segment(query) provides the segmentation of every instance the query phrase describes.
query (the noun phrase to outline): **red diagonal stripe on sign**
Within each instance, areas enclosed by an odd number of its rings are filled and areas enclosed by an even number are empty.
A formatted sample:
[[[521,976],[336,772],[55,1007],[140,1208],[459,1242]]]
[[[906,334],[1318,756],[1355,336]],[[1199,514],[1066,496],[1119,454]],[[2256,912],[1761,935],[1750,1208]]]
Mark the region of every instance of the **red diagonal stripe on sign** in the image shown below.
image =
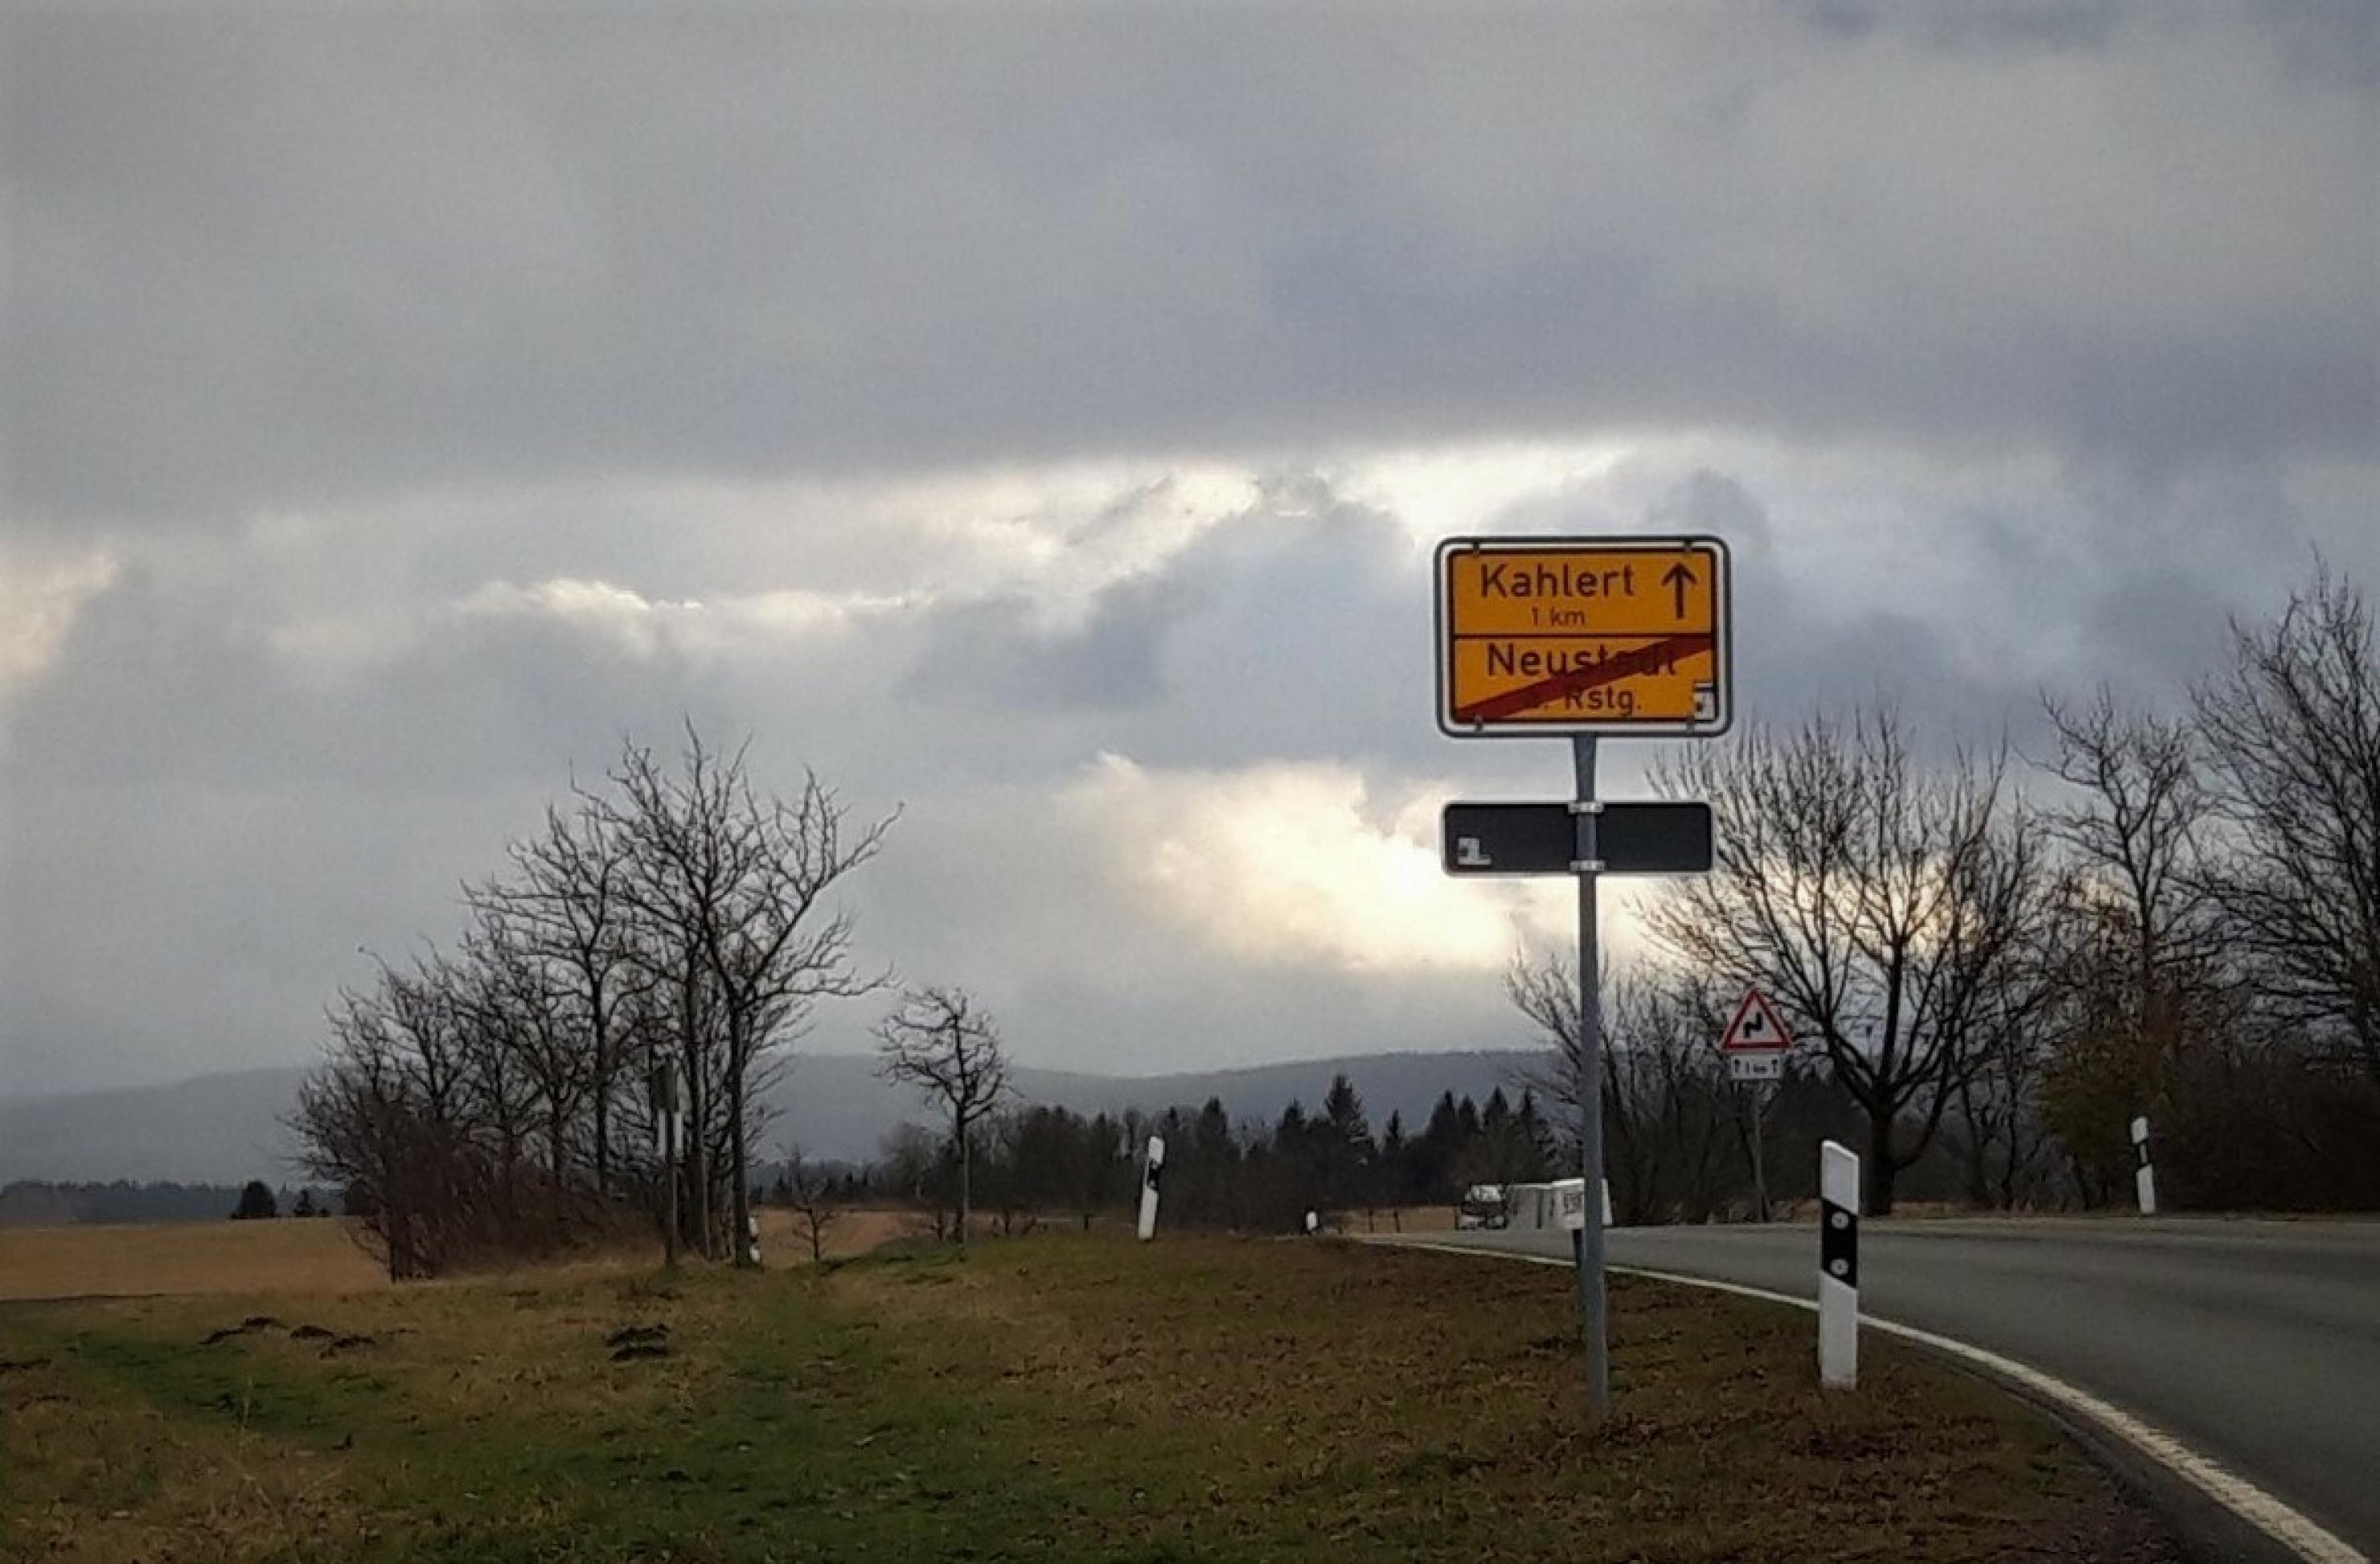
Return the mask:
[[[1708,634],[1670,637],[1588,666],[1577,668],[1453,710],[1454,721],[1473,722],[1497,721],[1577,693],[1658,669],[1676,660],[1711,650],[1716,638]]]

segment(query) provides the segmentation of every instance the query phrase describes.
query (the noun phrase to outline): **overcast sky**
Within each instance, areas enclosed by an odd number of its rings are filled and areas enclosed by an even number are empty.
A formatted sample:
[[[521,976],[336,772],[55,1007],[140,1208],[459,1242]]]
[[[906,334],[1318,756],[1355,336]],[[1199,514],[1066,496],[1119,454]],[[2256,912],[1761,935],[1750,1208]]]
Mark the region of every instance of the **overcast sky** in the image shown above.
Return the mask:
[[[1436,869],[1436,810],[1449,796],[1560,796],[1569,770],[1560,744],[1450,742],[1432,724],[1428,550],[1455,531],[1716,530],[1735,548],[1742,718],[1773,721],[1884,697],[1936,738],[2022,735],[2043,685],[2172,702],[2221,649],[2226,614],[2270,612],[2313,555],[2380,580],[2380,9],[2368,5],[1609,5],[1546,12],[1130,6],[892,14],[882,7],[105,6],[59,1],[0,14],[0,1092],[131,1083],[316,1056],[323,1001],[382,952],[456,929],[455,889],[630,733],[666,743],[680,714],[752,747],[764,783],[816,765],[860,810],[905,809],[887,855],[851,885],[868,955],[983,994],[1026,1061],[1123,1073],[1521,1040],[1498,983],[1514,944],[1568,938],[1568,885],[1451,885]],[[811,1048],[864,1047],[867,1005],[824,1014]],[[1610,746],[1609,785],[1625,792],[1655,746]]]

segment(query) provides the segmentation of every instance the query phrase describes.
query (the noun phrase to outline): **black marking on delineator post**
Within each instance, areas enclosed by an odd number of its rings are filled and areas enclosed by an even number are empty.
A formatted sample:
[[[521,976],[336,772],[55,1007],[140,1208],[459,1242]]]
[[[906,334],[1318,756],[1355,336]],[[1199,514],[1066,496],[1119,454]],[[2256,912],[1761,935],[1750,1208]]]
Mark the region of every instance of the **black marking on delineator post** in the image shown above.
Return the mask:
[[[2155,1216],[2157,1210],[2149,1121],[2144,1115],[2136,1115],[2130,1125],[2131,1136],[2136,1151],[2135,1184],[2137,1204],[2142,1216]]]
[[[1853,1289],[1858,1287],[1858,1217],[1855,1211],[1828,1201],[1822,1201],[1821,1263],[1826,1275]]]

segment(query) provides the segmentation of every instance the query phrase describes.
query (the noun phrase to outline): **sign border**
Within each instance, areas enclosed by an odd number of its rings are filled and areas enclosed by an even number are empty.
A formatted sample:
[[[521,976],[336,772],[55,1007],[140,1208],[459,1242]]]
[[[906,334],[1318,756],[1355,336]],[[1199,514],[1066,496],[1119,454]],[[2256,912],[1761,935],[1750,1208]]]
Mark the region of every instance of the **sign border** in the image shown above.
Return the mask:
[[[1615,810],[1631,810],[1642,807],[1701,809],[1710,819],[1714,845],[1713,863],[1699,868],[1583,868],[1574,856],[1563,869],[1457,867],[1447,859],[1447,847],[1451,832],[1451,813],[1457,808],[1522,808],[1562,810],[1574,823],[1583,807],[1572,801],[1532,799],[1488,799],[1466,798],[1447,800],[1440,808],[1440,869],[1450,879],[1493,878],[1541,878],[1560,874],[1595,873],[1623,879],[1708,874],[1714,872],[1716,862],[1717,817],[1708,800],[1663,798],[1596,801],[1592,810],[1600,821]]]
[[[1581,735],[1658,737],[1711,737],[1726,734],[1733,723],[1732,560],[1726,540],[1711,534],[1637,535],[1497,535],[1453,536],[1439,540],[1433,561],[1433,624],[1436,669],[1435,720],[1441,734],[1453,738],[1517,738]],[[1449,562],[1456,553],[1475,552],[1549,552],[1566,549],[1609,552],[1674,552],[1683,549],[1710,550],[1721,563],[1714,588],[1714,624],[1718,641],[1717,717],[1707,721],[1615,722],[1606,721],[1513,723],[1452,721],[1451,715],[1451,642],[1448,623]]]
[[[1570,801],[1449,799],[1440,809],[1440,872],[1450,879],[1491,878],[1544,878],[1556,875],[1577,873],[1575,852],[1575,812]],[[1539,808],[1562,811],[1573,825],[1573,845],[1570,859],[1561,869],[1544,869],[1465,867],[1458,868],[1447,860],[1451,812],[1459,807],[1484,807]]]
[[[1720,1037],[1717,1049],[1724,1057],[1758,1056],[1782,1057],[1793,1051],[1796,1044],[1775,1003],[1764,990],[1756,988],[1748,988]],[[1743,1022],[1757,1008],[1775,1027],[1780,1041],[1769,1044],[1747,1044],[1732,1041]]]

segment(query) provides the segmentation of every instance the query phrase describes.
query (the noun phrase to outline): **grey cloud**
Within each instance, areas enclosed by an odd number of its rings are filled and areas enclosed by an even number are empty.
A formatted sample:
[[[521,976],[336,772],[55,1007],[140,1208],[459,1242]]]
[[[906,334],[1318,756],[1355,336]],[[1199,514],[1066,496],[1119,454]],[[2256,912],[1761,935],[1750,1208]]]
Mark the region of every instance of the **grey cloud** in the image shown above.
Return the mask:
[[[892,851],[856,894],[871,954],[989,988],[1037,1062],[1144,1066],[1509,1037],[1492,982],[1256,965],[1180,947],[1152,910],[1088,876],[1052,811],[1103,751],[1180,770],[1320,758],[1356,768],[1384,798],[1427,776],[1512,797],[1567,783],[1559,745],[1452,743],[1429,721],[1428,552],[1403,523],[1307,472],[1400,443],[1649,437],[1618,479],[1587,474],[1490,524],[1520,531],[1714,529],[1736,551],[1742,710],[1760,721],[1883,697],[1936,743],[2022,734],[2039,687],[2096,682],[2166,701],[2219,645],[2222,615],[2270,608],[2316,540],[2350,569],[2380,570],[2371,503],[2380,461],[2380,177],[2371,7],[1872,7],[1834,1],[1797,11],[899,15],[840,8],[699,16],[16,9],[0,18],[0,529],[122,557],[41,677],[0,695],[0,1071],[57,1084],[305,1057],[355,949],[452,930],[455,887],[628,731],[666,746],[680,714],[754,743],[764,776],[814,763],[862,807],[909,805]],[[1252,504],[1172,552],[1167,482],[1125,487],[1078,524],[950,499],[869,509],[869,480],[1123,452],[1273,472]],[[845,629],[696,635],[701,603],[778,590],[885,599]],[[552,580],[613,586],[665,608],[625,624],[524,604]],[[1795,482],[1828,482],[1873,511],[1874,548],[1846,549]],[[1024,536],[1097,595],[982,568]],[[1611,745],[1606,773],[1627,790],[1658,746]],[[835,1014],[819,1042],[865,1041]]]
[[[5,310],[7,508],[25,518],[225,511],[590,472],[762,476],[1115,451],[1293,451],[1317,442],[1670,423],[2109,452],[2156,467],[2255,453],[2368,448],[2380,395],[2369,100],[2353,80],[2288,74],[2304,19],[2208,10],[2069,39],[2072,91],[1957,42],[1885,29],[1896,53],[1781,14],[1084,14],[903,17],[845,11],[534,20],[457,14],[81,13],[55,8],[8,17],[0,178],[13,240]],[[2371,63],[2371,32],[2339,25],[2329,53]]]
[[[48,673],[17,696],[6,713],[11,794],[19,801],[127,783],[237,789],[307,785],[367,793],[478,789],[504,778],[554,777],[558,764],[606,755],[623,727],[668,728],[681,710],[713,716],[716,697],[686,661],[665,649],[639,656],[601,635],[528,614],[435,615],[393,648],[390,661],[368,656],[360,669],[310,666],[303,654],[276,651],[269,624],[245,617],[237,598],[178,593],[152,572],[136,568],[84,607]],[[10,824],[30,828],[27,816],[11,812]]]
[[[1035,628],[1032,603],[1016,596],[959,604],[933,622],[932,638],[900,686],[902,693],[930,707],[988,700],[1005,709],[1075,708],[1097,710],[1149,706],[1163,693],[1158,647],[1168,627],[1183,610],[1182,595],[1164,579],[1123,581],[1098,592],[1085,624],[1059,632]]]
[[[1261,483],[1257,503],[1099,600],[1079,632],[1039,637],[1012,602],[926,601],[841,634],[760,638],[716,649],[533,612],[431,612],[402,581],[392,599],[425,613],[412,639],[348,661],[293,661],[273,635],[314,599],[261,570],[135,568],[88,606],[45,675],[10,697],[0,800],[0,1037],[15,1084],[102,1080],[308,1057],[326,994],[360,970],[353,950],[452,933],[458,880],[486,871],[570,773],[600,769],[625,730],[666,747],[683,710],[717,736],[753,735],[760,775],[783,779],[814,763],[864,810],[907,805],[891,852],[854,892],[869,956],[990,988],[1037,1062],[1151,1067],[1348,1048],[1453,1046],[1505,1037],[1493,983],[1414,972],[1357,978],[1310,966],[1264,968],[1178,943],[1158,909],[1098,880],[1057,811],[1065,789],[1107,750],[1156,769],[1226,770],[1288,758],[1354,765],[1388,798],[1417,778],[1451,777],[1473,797],[1552,795],[1569,781],[1559,745],[1454,743],[1429,721],[1428,553],[1398,520],[1289,468]],[[2313,535],[2360,550],[2350,514],[2301,515],[2253,476],[2192,488],[2058,487],[2050,521],[2004,509],[1899,515],[1948,559],[1953,591],[1913,593],[1877,580],[1814,584],[1797,563],[1806,541],[1773,512],[1767,479],[1701,462],[1631,480],[1642,502],[1589,490],[1496,524],[1546,531],[1611,526],[1722,532],[1736,552],[1742,706],[1748,719],[1790,722],[1813,707],[1892,699],[1931,746],[2025,735],[2043,683],[2073,688],[2102,670],[2150,698],[2172,700],[2224,606],[2252,613],[2302,563],[2275,537]],[[457,537],[436,566],[442,584],[469,581],[482,558],[514,562],[517,539]],[[1633,793],[1660,746],[1607,746],[1609,787]],[[864,1014],[823,1015],[817,1046],[864,1046]]]

